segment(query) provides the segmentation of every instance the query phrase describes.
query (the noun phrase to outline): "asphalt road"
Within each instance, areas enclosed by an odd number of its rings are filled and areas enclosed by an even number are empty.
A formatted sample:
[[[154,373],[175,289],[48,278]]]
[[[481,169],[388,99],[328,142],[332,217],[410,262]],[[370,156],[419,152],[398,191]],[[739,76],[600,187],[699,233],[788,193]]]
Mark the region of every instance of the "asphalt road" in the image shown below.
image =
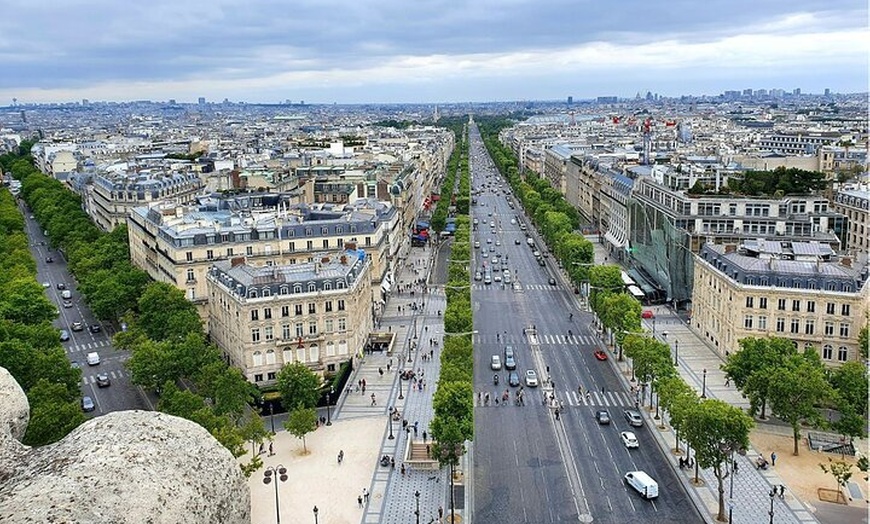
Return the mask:
[[[38,281],[49,285],[44,290],[49,299],[56,305],[59,315],[52,324],[60,330],[67,330],[71,339],[61,343],[72,365],[80,367],[82,371],[81,392],[94,400],[95,410],[88,415],[95,416],[114,411],[137,409],[148,410],[153,409],[152,403],[144,394],[141,389],[130,382],[130,375],[123,365],[129,356],[129,352],[116,350],[112,345],[110,326],[92,334],[87,327],[100,323],[90,311],[76,288],[77,283],[69,272],[65,259],[59,251],[52,249],[40,225],[31,217],[21,203],[32,253],[37,263]],[[63,307],[62,290],[58,289],[58,283],[63,283],[72,294],[72,306],[68,308]],[[98,388],[96,378],[99,373],[106,373],[111,381],[108,387]],[[100,365],[88,366],[86,358],[89,352],[97,352],[100,357]],[[73,331],[71,327],[74,322],[80,322],[84,325],[82,331]],[[46,262],[49,256],[54,262]]]
[[[507,183],[498,176],[473,127],[470,160],[475,192],[487,181],[490,187],[478,193],[472,216],[479,220],[472,238],[480,242],[480,249],[474,249],[475,269],[492,268],[492,276],[502,273],[505,263],[493,268],[493,254],[501,254],[512,276],[512,283],[474,281],[473,294],[475,341],[475,390],[490,393],[490,405],[476,407],[473,458],[473,521],[489,523],[631,522],[686,523],[702,521],[650,432],[657,430],[645,421],[644,427],[630,428],[621,411],[634,406],[634,396],[623,388],[609,362],[598,361],[592,353],[598,348],[590,314],[574,309],[573,291],[563,287],[550,255],[540,267],[519,225],[526,221],[518,204],[514,210],[508,205]],[[493,384],[490,355],[503,355],[504,345],[512,345],[517,355],[517,371],[522,379],[526,370],[534,368],[543,383],[549,375],[553,386],[524,387],[524,405],[515,405],[517,387],[506,386],[506,370],[501,369],[499,386]],[[659,483],[660,497],[646,502],[622,481],[624,473],[643,469]],[[634,431],[640,448],[628,450],[622,443],[620,431]],[[600,426],[593,416],[598,409],[608,409],[613,423]],[[506,389],[511,399],[507,407],[499,400]],[[562,405],[562,413],[557,421],[554,407]],[[538,251],[544,246],[532,233]],[[554,401],[543,399],[553,393]],[[585,394],[576,394],[581,385]]]

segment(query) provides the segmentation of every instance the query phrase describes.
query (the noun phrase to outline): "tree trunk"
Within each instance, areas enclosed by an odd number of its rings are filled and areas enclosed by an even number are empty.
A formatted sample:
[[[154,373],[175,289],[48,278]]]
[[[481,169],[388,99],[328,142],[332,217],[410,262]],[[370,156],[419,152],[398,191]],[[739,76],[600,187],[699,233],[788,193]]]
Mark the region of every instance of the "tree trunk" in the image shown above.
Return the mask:
[[[800,427],[798,422],[792,426],[793,432],[793,447],[794,445],[793,454],[795,456],[799,456]]]
[[[675,430],[675,451],[678,455],[681,451],[681,449],[679,435],[679,430]]]
[[[718,510],[717,521],[724,522],[728,520],[725,513],[724,488],[722,473],[721,462],[714,468],[714,473],[717,479],[718,485]]]
[[[766,409],[766,398],[762,400],[761,408],[761,412],[760,417],[762,420],[766,419],[765,413]]]

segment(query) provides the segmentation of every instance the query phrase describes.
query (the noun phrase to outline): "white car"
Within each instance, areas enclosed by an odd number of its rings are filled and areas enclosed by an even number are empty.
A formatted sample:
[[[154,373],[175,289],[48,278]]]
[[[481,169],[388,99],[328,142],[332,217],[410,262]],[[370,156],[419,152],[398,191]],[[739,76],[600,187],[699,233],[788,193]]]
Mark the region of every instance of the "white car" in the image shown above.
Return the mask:
[[[539,386],[538,377],[535,370],[531,369],[526,371],[525,378],[525,382],[527,387],[535,387]]]
[[[639,446],[637,438],[633,432],[624,431],[620,433],[621,438],[626,448],[638,448]]]
[[[502,368],[501,359],[499,355],[492,355],[491,358],[491,369],[494,370],[499,370]]]

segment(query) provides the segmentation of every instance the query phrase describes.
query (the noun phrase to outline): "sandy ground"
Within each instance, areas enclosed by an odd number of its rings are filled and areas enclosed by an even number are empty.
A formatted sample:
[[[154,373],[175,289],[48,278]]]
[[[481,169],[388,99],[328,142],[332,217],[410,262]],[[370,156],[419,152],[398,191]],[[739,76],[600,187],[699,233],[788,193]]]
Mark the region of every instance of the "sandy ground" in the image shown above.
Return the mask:
[[[750,436],[751,445],[759,452],[769,459],[771,451],[776,451],[777,457],[775,471],[785,483],[786,488],[811,507],[819,503],[818,488],[838,489],[833,476],[821,470],[819,464],[828,464],[828,459],[841,460],[855,464],[857,459],[832,454],[813,451],[809,448],[804,431],[799,447],[799,456],[793,456],[793,438],[784,435],[766,432],[761,429],[754,429]],[[863,500],[850,501],[850,506],[868,506],[868,494],[870,488],[859,470],[855,467],[850,481],[858,485],[863,493]],[[856,441],[857,449],[867,451],[866,441]]]
[[[318,524],[341,524],[360,523],[363,513],[357,503],[357,496],[361,494],[363,488],[369,489],[384,433],[385,423],[381,418],[372,417],[334,421],[332,426],[319,428],[305,438],[308,454],[304,453],[302,441],[283,431],[278,433],[274,442],[275,456],[262,455],[264,466],[247,480],[251,492],[252,524],[270,524],[276,521],[274,484],[264,485],[263,478],[264,467],[282,465],[287,469],[288,481],[278,485],[281,516],[281,523],[314,522],[313,507],[318,506]],[[340,450],[344,450],[344,460],[340,466],[336,459]],[[239,458],[242,463],[250,459],[247,455]]]

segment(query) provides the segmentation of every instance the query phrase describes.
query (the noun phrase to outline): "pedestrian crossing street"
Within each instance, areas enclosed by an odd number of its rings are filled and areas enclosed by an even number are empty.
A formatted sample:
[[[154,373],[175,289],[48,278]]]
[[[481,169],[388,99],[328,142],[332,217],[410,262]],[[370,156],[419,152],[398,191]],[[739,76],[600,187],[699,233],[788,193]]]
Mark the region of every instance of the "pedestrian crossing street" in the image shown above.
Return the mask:
[[[524,284],[512,283],[505,286],[506,289],[511,289],[515,291],[525,291],[529,290],[534,291],[561,291],[562,288],[545,284]],[[488,285],[481,283],[475,283],[471,288],[476,291],[491,290],[501,290],[502,282],[493,282],[492,284]]]
[[[557,394],[555,400],[557,404],[560,400],[564,405],[576,407],[602,407],[635,408],[635,400],[631,394],[623,392],[589,392],[587,397],[585,390],[583,395],[579,395],[576,390],[572,391],[565,391],[561,394]],[[541,406],[543,392],[541,396],[527,395],[524,406]],[[498,406],[491,399],[488,407]],[[512,395],[510,405],[515,405],[514,400],[514,395]],[[611,417],[618,417],[619,413],[610,413]],[[527,389],[526,392],[530,394],[533,390]],[[479,403],[478,406],[484,406]]]
[[[537,335],[539,345],[584,345],[588,346],[597,344],[596,337],[589,335],[542,335]],[[524,336],[511,335],[481,334],[477,334],[473,336],[473,343],[478,344],[528,344],[528,338]]]
[[[96,367],[94,368],[82,369],[83,373],[82,380],[82,385],[87,386],[96,383],[96,377],[100,370]],[[119,370],[113,370],[111,371],[105,372],[112,381],[119,380],[123,378],[130,378],[130,372]],[[85,375],[84,371],[94,371],[94,374]]]
[[[78,352],[84,352],[93,351],[103,347],[111,347],[111,342],[108,340],[104,340],[100,341],[81,344],[71,344],[65,347],[65,351],[70,354]]]

